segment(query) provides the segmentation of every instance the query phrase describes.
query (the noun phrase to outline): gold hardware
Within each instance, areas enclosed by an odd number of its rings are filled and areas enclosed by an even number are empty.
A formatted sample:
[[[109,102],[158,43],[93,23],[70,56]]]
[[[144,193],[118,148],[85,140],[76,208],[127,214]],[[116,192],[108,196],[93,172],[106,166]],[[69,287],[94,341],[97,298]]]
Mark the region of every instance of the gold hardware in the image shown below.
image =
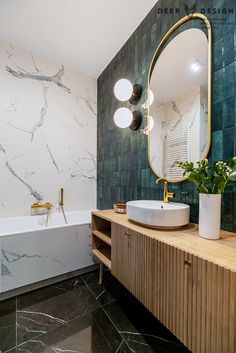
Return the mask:
[[[171,192],[168,191],[168,183],[166,179],[157,179],[156,183],[164,182],[164,194],[163,199],[164,203],[169,203],[169,198],[174,198],[175,196],[175,194]]]
[[[191,267],[191,261],[186,259],[184,261],[184,265],[188,267]]]
[[[60,200],[59,205],[63,207],[64,205],[64,190],[62,187],[60,190]]]
[[[61,208],[65,222],[65,224],[68,224],[64,209],[64,190],[62,187],[60,190],[60,198],[59,205]]]
[[[150,96],[150,83],[152,72],[158,56],[162,48],[166,43],[172,33],[173,33],[183,24],[190,20],[194,19],[198,19],[202,20],[205,24],[207,28],[208,36],[208,145],[205,153],[202,159],[204,159],[208,156],[211,145],[211,127],[212,121],[211,123],[212,117],[212,29],[211,24],[207,17],[200,13],[194,13],[190,15],[192,16],[187,15],[176,22],[167,32],[162,39],[155,52],[151,61],[148,77],[148,103]],[[150,150],[150,130],[148,130],[148,161],[151,169],[155,175],[159,178],[161,178],[154,169],[151,163]],[[177,180],[168,180],[168,182],[175,183],[179,183],[189,178],[186,176]],[[150,107],[148,104],[148,114],[147,112],[148,118],[148,126],[150,126]]]
[[[125,234],[127,237],[131,236],[131,233],[125,232]]]
[[[44,203],[36,202],[37,203],[33,203],[31,206],[32,209],[39,208],[45,208],[49,210],[52,208],[52,203],[48,202]]]
[[[44,208],[47,209],[46,224],[45,224],[47,228],[48,224],[49,216],[50,210],[51,210],[53,206],[52,203],[48,202],[45,203],[37,202],[35,204],[34,202],[31,206],[31,210],[32,209]]]

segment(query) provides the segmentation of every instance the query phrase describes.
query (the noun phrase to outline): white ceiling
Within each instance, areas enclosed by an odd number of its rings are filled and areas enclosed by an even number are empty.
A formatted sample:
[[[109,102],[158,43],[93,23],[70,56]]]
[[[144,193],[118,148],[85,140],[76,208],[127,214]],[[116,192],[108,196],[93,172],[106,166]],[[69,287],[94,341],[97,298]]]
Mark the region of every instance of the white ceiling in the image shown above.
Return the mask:
[[[66,65],[95,78],[97,78],[152,8],[158,0],[147,0],[143,1],[131,0],[12,0],[0,0],[0,40],[30,51]]]

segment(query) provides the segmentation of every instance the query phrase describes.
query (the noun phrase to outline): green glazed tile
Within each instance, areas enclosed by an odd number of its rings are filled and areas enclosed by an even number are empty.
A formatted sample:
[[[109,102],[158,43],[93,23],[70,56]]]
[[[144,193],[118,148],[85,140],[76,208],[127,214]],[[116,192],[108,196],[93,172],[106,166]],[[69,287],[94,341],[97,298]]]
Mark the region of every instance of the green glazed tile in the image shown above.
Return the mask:
[[[97,170],[98,178],[97,182],[98,188],[97,207],[102,209],[112,207],[113,201],[126,201],[130,199],[140,199],[144,198],[157,199],[163,199],[163,186],[155,185],[156,177],[150,169],[147,159],[147,138],[139,131],[123,130],[116,127],[113,121],[113,114],[118,107],[125,106],[131,109],[141,110],[141,106],[144,101],[144,96],[134,108],[127,102],[122,103],[117,101],[113,94],[113,85],[120,77],[126,77],[133,82],[142,84],[144,89],[147,87],[147,78],[150,61],[156,48],[166,31],[179,19],[186,14],[184,8],[185,0],[159,0],[148,16],[132,35],[98,79],[98,143]],[[213,68],[212,87],[213,91],[212,98],[213,102],[212,121],[212,145],[208,158],[210,162],[229,159],[236,151],[236,116],[235,88],[236,32],[235,26],[236,4],[235,0],[205,0],[199,1],[190,0],[189,5],[196,3],[198,12],[202,8],[225,7],[234,7],[234,15],[227,15],[227,23],[214,25],[216,20],[222,18],[222,15],[207,15],[213,25]],[[198,222],[198,204],[199,196],[195,187],[191,183],[185,182],[183,184],[170,184],[170,189],[176,191],[176,200],[188,203],[191,207],[191,221]],[[236,209],[236,191],[229,190],[232,195],[225,197],[222,213],[222,228],[236,231],[236,219],[232,222],[236,215],[231,212],[231,208]],[[158,15],[157,8],[180,7],[180,14]],[[202,28],[199,21],[189,21],[172,35],[172,38],[183,31],[193,27]],[[145,119],[143,119],[141,127],[145,127]]]

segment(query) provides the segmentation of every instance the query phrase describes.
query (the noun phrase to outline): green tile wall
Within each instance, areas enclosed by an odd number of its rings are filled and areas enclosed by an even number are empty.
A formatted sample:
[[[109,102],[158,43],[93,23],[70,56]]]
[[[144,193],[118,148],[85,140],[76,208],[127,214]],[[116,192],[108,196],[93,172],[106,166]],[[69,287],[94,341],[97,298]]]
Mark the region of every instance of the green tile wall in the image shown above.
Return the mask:
[[[120,129],[114,125],[113,118],[114,111],[121,106],[126,106],[134,109],[129,103],[122,104],[116,100],[113,94],[113,87],[116,81],[123,77],[128,78],[131,82],[142,84],[145,91],[147,84],[147,79],[150,62],[156,48],[166,31],[179,19],[186,15],[184,8],[184,2],[190,7],[196,4],[198,12],[200,8],[233,8],[235,13],[225,15],[219,14],[215,15],[207,14],[213,24],[213,95],[212,99],[213,111],[212,134],[212,146],[209,157],[210,161],[225,160],[236,154],[236,118],[235,111],[236,107],[235,94],[236,70],[236,33],[235,22],[236,4],[235,0],[212,0],[202,1],[160,0],[154,7],[99,77],[98,82],[98,127],[97,206],[100,209],[112,208],[114,202],[123,202],[136,199],[161,199],[163,194],[163,186],[155,185],[156,178],[149,166],[147,159],[147,137],[139,131],[132,131],[128,129]],[[187,203],[191,206],[191,221],[198,222],[198,193],[194,186],[187,182],[176,184],[171,184],[170,188],[176,193],[176,201]],[[222,210],[222,228],[236,232],[236,193],[235,188],[231,188],[224,194]],[[179,14],[158,14],[158,8],[179,8]],[[226,19],[223,25],[214,25],[222,17]],[[142,111],[143,97],[135,109]]]

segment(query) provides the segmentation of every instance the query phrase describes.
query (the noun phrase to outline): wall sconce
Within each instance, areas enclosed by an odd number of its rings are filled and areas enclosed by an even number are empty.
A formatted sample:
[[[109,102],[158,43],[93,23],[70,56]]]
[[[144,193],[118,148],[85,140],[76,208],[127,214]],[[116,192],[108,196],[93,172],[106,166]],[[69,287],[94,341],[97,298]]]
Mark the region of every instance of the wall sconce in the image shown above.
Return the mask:
[[[127,79],[121,79],[117,81],[114,87],[114,94],[117,99],[121,101],[125,101],[129,100],[130,103],[134,105],[137,104],[137,103],[141,96],[142,92],[142,86],[138,84],[131,85],[133,84]]]
[[[114,94],[117,99],[123,102],[128,100],[132,104],[136,104],[140,98],[142,93],[142,89],[141,85],[137,84],[132,85],[130,81],[126,79],[121,79],[116,82],[114,89]],[[137,130],[140,126],[142,121],[142,117],[140,112],[136,111],[132,111],[127,108],[124,107],[117,109],[114,115],[114,121],[117,126],[121,128],[125,128],[129,127],[133,130]]]
[[[133,111],[133,113],[130,109],[123,107],[118,109],[117,109],[114,115],[114,121],[117,126],[121,128],[126,128],[128,127],[133,130],[137,130],[140,126],[142,120],[141,113],[137,111]]]

